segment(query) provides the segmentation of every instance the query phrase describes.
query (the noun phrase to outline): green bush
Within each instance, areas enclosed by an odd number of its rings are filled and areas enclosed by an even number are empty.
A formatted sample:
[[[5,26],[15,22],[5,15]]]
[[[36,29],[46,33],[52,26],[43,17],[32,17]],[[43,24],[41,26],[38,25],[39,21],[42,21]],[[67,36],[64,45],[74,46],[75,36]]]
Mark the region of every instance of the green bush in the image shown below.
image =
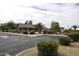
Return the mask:
[[[30,34],[35,34],[35,32],[30,32]]]
[[[79,33],[79,30],[72,30],[68,33]]]
[[[23,32],[23,34],[28,34],[28,32]]]
[[[54,41],[41,41],[37,44],[38,50],[38,55],[41,56],[55,56],[59,53],[57,53],[58,48],[58,44]]]
[[[72,41],[79,41],[79,32],[74,32],[76,33],[71,33],[67,35],[72,39],[74,40]]]
[[[59,37],[59,43],[62,45],[70,45],[70,44],[72,40],[70,37],[61,36],[63,37]]]
[[[53,32],[52,31],[48,31],[48,34],[53,34]]]

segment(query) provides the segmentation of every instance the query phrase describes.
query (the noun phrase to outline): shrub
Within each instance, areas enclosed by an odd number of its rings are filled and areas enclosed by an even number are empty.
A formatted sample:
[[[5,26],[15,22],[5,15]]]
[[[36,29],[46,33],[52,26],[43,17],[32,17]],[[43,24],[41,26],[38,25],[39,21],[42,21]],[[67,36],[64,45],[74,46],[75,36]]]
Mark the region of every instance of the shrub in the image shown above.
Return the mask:
[[[65,33],[65,35],[68,35],[68,33]]]
[[[23,32],[23,34],[28,34],[28,32]]]
[[[37,44],[38,50],[38,55],[41,56],[56,56],[57,55],[58,45],[56,42],[52,41],[41,41]]]
[[[52,31],[48,31],[48,34],[53,34],[53,32]]]
[[[79,33],[78,32],[72,33],[68,34],[68,36],[72,39],[74,40],[72,41],[79,41]]]
[[[73,30],[69,32],[72,33],[77,33],[78,32],[79,34],[79,30]]]
[[[35,34],[35,32],[30,32],[30,34]]]
[[[62,45],[70,45],[71,41],[71,38],[69,37],[61,36],[63,37],[59,37],[59,43]]]

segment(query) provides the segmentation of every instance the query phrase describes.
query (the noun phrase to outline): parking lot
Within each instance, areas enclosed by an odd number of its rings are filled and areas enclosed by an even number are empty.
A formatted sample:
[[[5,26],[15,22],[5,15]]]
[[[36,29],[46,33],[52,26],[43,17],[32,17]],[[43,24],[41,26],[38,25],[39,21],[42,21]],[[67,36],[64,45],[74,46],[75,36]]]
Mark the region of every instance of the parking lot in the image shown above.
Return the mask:
[[[58,36],[48,35],[42,35],[34,36],[30,35],[32,36],[28,35],[24,35],[12,34],[10,33],[0,32],[0,55],[1,55],[5,54],[13,56],[22,51],[36,46],[36,43],[41,40],[57,40]]]

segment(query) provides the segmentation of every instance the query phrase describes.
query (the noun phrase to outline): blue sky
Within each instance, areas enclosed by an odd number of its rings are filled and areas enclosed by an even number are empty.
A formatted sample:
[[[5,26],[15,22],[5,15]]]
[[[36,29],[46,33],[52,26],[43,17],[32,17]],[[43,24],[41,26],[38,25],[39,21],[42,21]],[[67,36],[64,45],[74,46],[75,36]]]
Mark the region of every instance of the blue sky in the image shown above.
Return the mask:
[[[40,22],[42,22],[45,26],[50,27],[51,22],[54,21],[58,21],[59,22],[61,26],[63,26],[67,28],[67,27],[71,27],[73,25],[79,25],[79,4],[77,3],[52,3],[52,0],[38,0],[40,1],[36,0],[0,0],[0,23],[2,23],[7,22],[12,20],[17,23],[23,23],[27,20],[32,20],[34,24]]]

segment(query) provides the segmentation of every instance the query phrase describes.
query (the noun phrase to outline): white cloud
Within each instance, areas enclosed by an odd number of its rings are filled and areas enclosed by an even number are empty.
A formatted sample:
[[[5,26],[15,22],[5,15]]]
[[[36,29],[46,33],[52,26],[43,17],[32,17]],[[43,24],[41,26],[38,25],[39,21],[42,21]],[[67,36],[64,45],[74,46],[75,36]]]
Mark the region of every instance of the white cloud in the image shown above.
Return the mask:
[[[62,26],[68,27],[69,26],[70,27],[71,25],[74,25],[74,24],[76,25],[77,24],[79,23],[79,16],[78,15],[79,15],[79,9],[78,6],[75,6],[75,4],[63,4],[63,5],[59,5],[59,4],[45,4],[45,5],[38,5],[38,6],[35,6],[33,8],[37,9],[42,11],[45,11],[47,15],[47,16],[53,16],[48,18],[48,20],[52,21],[53,20],[59,21],[61,25]],[[48,24],[49,24],[49,21]],[[51,19],[53,19],[51,20]]]
[[[52,20],[53,21],[59,21],[61,25],[62,26],[66,26],[64,27],[70,26],[76,24],[78,24],[79,22],[79,8],[78,4],[73,4],[75,3],[71,4],[63,4],[65,3],[61,4],[52,4],[52,0],[38,0],[40,1],[36,0],[0,0],[0,22],[7,22],[11,20],[15,21],[16,22],[22,22],[23,23],[27,20],[33,20],[34,23],[42,22],[44,24],[48,27],[50,26]]]

